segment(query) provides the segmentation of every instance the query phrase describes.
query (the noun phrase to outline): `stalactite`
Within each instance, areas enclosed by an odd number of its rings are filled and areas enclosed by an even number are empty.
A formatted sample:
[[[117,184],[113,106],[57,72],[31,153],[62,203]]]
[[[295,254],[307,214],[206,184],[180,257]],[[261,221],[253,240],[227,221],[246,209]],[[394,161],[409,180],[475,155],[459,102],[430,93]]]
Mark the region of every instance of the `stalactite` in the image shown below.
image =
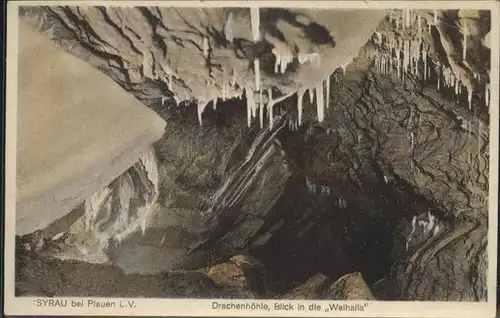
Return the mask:
[[[402,73],[403,79],[406,74],[407,74],[408,70],[409,60],[409,42],[405,40],[404,42],[403,40],[403,75]]]
[[[251,125],[251,104],[250,106],[247,98],[247,126],[250,127]]]
[[[233,42],[233,12],[229,12],[229,14],[224,27],[224,34],[227,41],[231,43]]]
[[[436,70],[438,74],[437,85],[437,89],[439,92],[440,88],[441,78],[442,69],[441,69],[439,61],[437,63],[437,70]]]
[[[238,77],[237,73],[233,70],[232,76],[230,84],[233,88],[236,84]]]
[[[468,99],[469,111],[472,107],[472,96],[473,92],[472,89],[469,89],[468,92]]]
[[[212,102],[213,102],[213,109],[216,110],[217,106],[217,102],[218,98],[216,97],[215,97]]]
[[[287,65],[293,61],[293,55],[291,49],[285,44],[280,44],[274,48],[273,47],[272,52],[275,56],[275,62],[274,69],[275,73],[281,72],[279,73],[283,74],[286,72],[287,66]]]
[[[298,62],[301,64],[303,64],[307,62],[315,62],[317,66],[320,66],[320,55],[317,53],[310,53],[306,54],[302,53],[299,53],[298,56]]]
[[[201,100],[199,100],[197,104],[197,108],[198,120],[201,127],[202,124],[202,114],[207,104],[205,101]]]
[[[330,75],[328,75],[326,79],[326,84],[325,82],[326,88],[326,106],[327,110],[329,108],[330,96]]]
[[[403,9],[402,12],[402,30],[404,31],[406,28],[407,20],[406,22],[407,13],[407,9]]]
[[[208,38],[205,36],[203,40],[203,54],[205,58],[208,58],[209,52],[209,45]]]
[[[273,117],[273,107],[274,105],[272,97],[272,90],[270,87],[268,90],[268,103],[267,107],[268,111],[268,116],[270,129],[272,129],[273,125],[274,118]]]
[[[324,119],[324,95],[323,84],[321,81],[321,83],[317,85],[315,89],[316,93],[316,100],[317,110],[318,122],[320,122],[321,123]]]
[[[427,70],[427,51],[425,47],[422,47],[422,55],[424,66],[424,80],[427,80],[428,73]]]
[[[258,91],[260,90],[260,62],[258,58],[254,59],[254,65],[255,83],[255,90]]]
[[[250,7],[251,23],[252,32],[253,40],[254,42],[258,42],[260,37],[260,9],[257,7],[252,7],[251,9]]]
[[[226,85],[227,85],[225,81],[223,79],[222,86],[222,100],[225,101],[226,101]]]
[[[482,123],[479,119],[478,129],[477,144],[477,157],[479,158],[481,154],[481,145],[482,127]]]
[[[279,67],[281,64],[281,57],[280,55],[275,53],[274,56],[275,54],[275,62],[274,69],[274,73],[278,73],[279,69]]]
[[[467,42],[468,31],[468,27],[467,24],[464,24],[463,29],[463,45],[462,60],[465,61],[466,61]]]
[[[304,88],[299,88],[299,90],[297,92],[297,102],[298,120],[298,125],[301,125],[302,121],[303,107],[303,96],[305,92],[306,89]]]
[[[313,103],[314,101],[314,92],[313,88],[309,88],[308,90],[309,98],[310,103]]]
[[[401,73],[401,42],[399,42],[399,44],[398,48],[396,48],[397,67],[397,72],[398,78],[400,77]]]
[[[249,128],[251,125],[251,121],[255,116],[256,118],[257,105],[254,97],[254,93],[252,89],[248,87],[245,89],[247,104],[247,124]]]
[[[490,103],[490,99],[489,95],[490,91],[490,86],[491,85],[487,84],[485,86],[485,101],[486,107],[490,108],[489,107]]]
[[[422,28],[421,17],[419,14],[417,18],[418,35],[419,38],[422,38]]]
[[[262,130],[263,126],[264,115],[263,113],[264,109],[263,96],[262,90],[259,90],[259,113],[260,127]]]

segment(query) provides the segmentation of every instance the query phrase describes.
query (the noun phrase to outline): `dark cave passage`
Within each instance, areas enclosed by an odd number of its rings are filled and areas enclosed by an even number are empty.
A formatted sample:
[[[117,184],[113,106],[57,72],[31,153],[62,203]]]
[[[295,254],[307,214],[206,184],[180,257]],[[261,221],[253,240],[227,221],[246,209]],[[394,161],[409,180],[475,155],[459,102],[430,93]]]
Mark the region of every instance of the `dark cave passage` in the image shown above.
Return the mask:
[[[295,187],[291,187],[278,204],[279,215],[286,215],[283,225],[266,245],[252,251],[252,254],[262,262],[267,271],[268,289],[274,293],[283,293],[299,285],[315,274],[324,274],[335,280],[343,275],[358,271],[362,273],[367,283],[371,285],[388,275],[391,265],[391,251],[393,247],[393,231],[399,219],[392,217],[394,211],[401,211],[400,218],[404,217],[406,211],[412,211],[413,206],[404,206],[388,193],[379,192],[377,197],[373,195],[358,199],[360,203],[353,202],[346,206],[336,198],[334,193],[326,196],[302,195],[308,191],[304,183],[296,182]]]

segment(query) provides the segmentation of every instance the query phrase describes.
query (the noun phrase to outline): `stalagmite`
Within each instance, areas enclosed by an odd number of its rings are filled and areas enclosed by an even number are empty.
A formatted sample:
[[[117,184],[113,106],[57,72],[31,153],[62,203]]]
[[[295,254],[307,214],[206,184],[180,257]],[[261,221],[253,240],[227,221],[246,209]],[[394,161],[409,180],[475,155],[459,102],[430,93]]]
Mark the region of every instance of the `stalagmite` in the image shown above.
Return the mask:
[[[164,106],[165,102],[167,99],[167,97],[163,96],[161,98],[162,108]]]
[[[320,84],[316,86],[315,91],[316,89],[316,100],[317,110],[318,122],[320,122],[321,123],[324,119],[324,96],[323,83],[321,82]]]
[[[203,53],[205,58],[207,58],[209,54],[209,45],[208,38],[206,37],[204,37],[203,42]]]

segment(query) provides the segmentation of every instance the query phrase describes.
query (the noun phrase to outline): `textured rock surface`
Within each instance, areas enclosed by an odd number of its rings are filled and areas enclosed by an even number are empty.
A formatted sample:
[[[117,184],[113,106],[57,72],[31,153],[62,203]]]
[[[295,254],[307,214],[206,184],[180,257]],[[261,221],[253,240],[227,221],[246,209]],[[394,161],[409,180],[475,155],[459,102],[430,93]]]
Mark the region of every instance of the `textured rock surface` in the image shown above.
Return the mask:
[[[261,9],[258,40],[252,36],[250,9],[199,9],[32,7],[23,9],[21,16],[67,50],[104,72],[145,104],[158,112],[168,123],[164,136],[154,145],[158,174],[158,195],[143,230],[129,235],[118,244],[102,249],[104,265],[81,265],[116,271],[124,281],[138,277],[160,277],[158,273],[173,271],[193,288],[179,289],[166,278],[160,283],[174,290],[171,294],[229,295],[234,288],[236,297],[273,297],[283,299],[315,299],[486,300],[489,145],[489,13],[485,11],[320,11],[285,9]],[[274,106],[274,120],[265,108],[266,122],[262,130],[257,120],[247,127],[246,117],[259,117],[247,93],[255,89],[254,59],[259,57],[261,90],[272,88],[273,97],[291,95]],[[35,244],[43,237],[52,237],[57,231],[22,238],[39,254],[70,259],[67,242],[57,254],[51,244]],[[214,282],[215,290],[184,277],[199,269]],[[259,265],[244,266],[230,257],[244,252],[259,259]],[[287,52],[274,55],[272,49],[284,49],[283,44],[289,44],[295,61],[275,64],[277,58],[287,61]],[[67,215],[64,225],[78,224],[78,210]],[[50,268],[67,262],[42,260]],[[203,127],[198,125],[201,108]],[[80,233],[62,229],[74,236]],[[312,59],[302,64],[299,59]]]
[[[236,285],[211,279],[209,273],[208,275],[202,271],[172,271],[159,273],[154,275],[132,274],[125,274],[119,268],[110,265],[92,264],[76,261],[67,261],[40,257],[37,253],[26,251],[19,258],[20,265],[16,271],[16,295],[23,296],[36,294],[40,296],[54,297],[127,297],[140,298],[144,297],[159,298],[256,298],[254,294],[247,284]],[[233,269],[234,263],[217,264],[218,269],[225,268],[243,273],[237,268]],[[246,278],[242,276],[241,281],[245,282]],[[23,250],[20,246],[17,250]]]
[[[33,235],[32,241],[36,244],[42,236],[46,240],[58,233],[70,233],[58,238],[62,247],[53,248],[54,243],[44,246],[40,251],[65,259],[78,259],[98,263],[110,262],[119,266],[126,272],[152,273],[170,269],[198,268],[244,250],[252,243],[261,227],[272,215],[274,205],[289,181],[291,173],[281,146],[274,136],[281,130],[273,131],[256,129],[248,131],[242,118],[236,114],[230,123],[220,125],[215,120],[202,129],[198,127],[195,114],[180,114],[169,118],[169,124],[163,137],[155,145],[158,164],[157,189],[159,195],[148,215],[137,219],[138,224],[131,221],[117,232],[116,226],[123,226],[120,214],[132,214],[133,204],[128,209],[122,208],[122,212],[106,210],[106,200],[97,200],[105,210],[100,212],[103,219],[90,231],[83,225],[88,221],[89,213],[81,211],[78,220],[60,221],[57,230],[53,229]],[[116,200],[127,200],[127,191],[132,191],[132,195],[140,196],[143,188],[148,189],[147,185],[129,189],[128,182],[140,183],[147,179],[141,161],[108,187],[115,193]],[[144,232],[137,231],[144,221]],[[71,214],[79,214],[76,210]]]
[[[357,272],[343,276],[333,283],[325,292],[324,299],[347,300],[376,300],[369,288],[366,284],[361,274],[362,273]]]
[[[260,16],[259,41],[253,42],[250,10],[245,8],[116,8],[94,7],[36,7],[23,9],[22,13],[26,18],[69,51],[100,69],[126,87],[138,97],[153,103],[159,103],[162,98],[181,101],[201,101],[204,105],[215,99],[242,95],[245,88],[255,89],[254,58],[260,59],[261,90],[273,89],[283,94],[294,93],[300,87],[314,87],[319,84],[337,68],[348,64],[357,54],[385,15],[384,11],[337,10],[261,9]],[[275,73],[275,58],[272,51],[276,47],[283,57],[289,52],[295,55],[316,53],[320,55],[320,63],[307,62],[302,65],[296,61],[290,64],[287,74]],[[204,38],[208,40],[208,54],[204,54]]]

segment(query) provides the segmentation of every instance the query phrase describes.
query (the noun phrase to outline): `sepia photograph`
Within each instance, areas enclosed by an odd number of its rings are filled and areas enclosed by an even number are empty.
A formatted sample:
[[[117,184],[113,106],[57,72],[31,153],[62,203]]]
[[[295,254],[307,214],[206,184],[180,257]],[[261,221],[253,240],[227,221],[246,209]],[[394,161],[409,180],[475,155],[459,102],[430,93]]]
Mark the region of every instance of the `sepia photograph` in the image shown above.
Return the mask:
[[[495,303],[496,235],[498,152],[498,3],[486,2],[476,8],[431,5],[393,6],[314,7],[313,2],[236,2],[229,5],[189,1],[155,4],[55,2],[15,6],[16,29],[9,43],[15,55],[8,81],[15,89],[7,106],[7,142],[11,147],[11,181],[6,184],[6,213],[12,226],[5,231],[14,251],[5,258],[13,263],[8,292],[17,300],[28,299],[29,312],[81,306],[82,310],[127,308],[133,311],[140,300],[190,300],[193,308],[198,300],[209,300],[210,315],[258,315],[255,310],[274,315],[362,315],[372,303],[406,302]],[[392,314],[419,316],[418,311]],[[192,315],[186,308],[180,315]]]

